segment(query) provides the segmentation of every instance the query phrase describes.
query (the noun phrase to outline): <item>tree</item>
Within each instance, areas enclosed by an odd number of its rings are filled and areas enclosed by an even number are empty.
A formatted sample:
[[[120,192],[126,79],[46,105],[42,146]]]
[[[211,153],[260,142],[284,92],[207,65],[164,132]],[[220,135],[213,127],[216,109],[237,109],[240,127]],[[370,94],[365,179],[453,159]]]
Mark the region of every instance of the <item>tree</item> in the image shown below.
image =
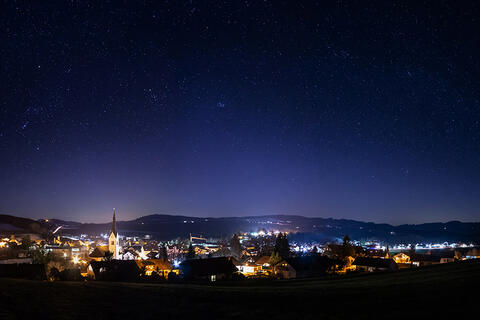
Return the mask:
[[[261,256],[270,256],[274,250],[276,240],[276,236],[269,236],[267,237],[259,237],[252,240],[252,246],[258,248],[258,255]]]
[[[280,233],[277,236],[275,245],[274,250],[274,252],[278,253],[282,258],[286,258],[290,256],[290,248],[286,234]]]
[[[270,257],[270,265],[273,266],[274,266],[282,260],[282,258],[279,254],[279,253],[274,251]]]
[[[34,250],[30,250],[30,255],[32,258],[32,262],[35,264],[45,264],[45,265],[54,260],[54,254],[43,249],[36,249]]]
[[[195,251],[193,245],[190,243],[186,257],[188,259],[194,259],[195,257]]]
[[[26,235],[22,240],[22,244],[20,246],[21,249],[27,250],[33,245],[33,241],[31,239],[29,235]]]
[[[213,253],[211,253],[210,252],[209,257],[225,257],[232,256],[232,251],[227,247],[223,246],[218,249],[218,250]]]
[[[318,249],[317,246],[314,246],[312,249],[311,253],[313,254],[317,254],[318,253]]]
[[[146,266],[144,265],[142,265],[141,269],[140,267],[140,271],[141,273],[140,275],[143,279],[146,275]]]
[[[329,257],[333,259],[341,259],[343,256],[343,245],[342,245],[335,243],[327,243],[325,247],[325,254]]]
[[[172,271],[168,273],[168,281],[170,282],[174,282],[178,280],[178,277],[176,273]]]
[[[104,255],[104,256],[103,260],[106,261],[112,261],[113,259],[113,253],[109,251],[106,251]]]
[[[342,248],[343,250],[342,255],[342,259],[344,259],[349,256],[353,256],[355,255],[355,251],[353,245],[351,244],[350,237],[347,235],[345,235],[343,239],[343,243]]]
[[[411,244],[410,247],[409,253],[411,260],[415,254],[415,248],[416,250],[415,244]]]
[[[343,267],[348,266],[351,262],[354,256],[356,256],[356,250],[359,247],[354,247],[351,243],[349,235],[345,235],[343,239],[343,244],[333,243],[327,244],[325,248],[325,253],[331,258],[335,259],[340,260]]]
[[[237,234],[234,234],[230,241],[230,246],[232,255],[236,258],[240,258],[242,254],[242,248],[238,237]]]
[[[49,277],[51,281],[55,281],[59,279],[60,272],[59,271],[56,267],[52,267],[50,270],[49,275]]]
[[[168,254],[167,249],[165,245],[164,245],[160,247],[159,252],[159,258],[161,259],[168,260]]]

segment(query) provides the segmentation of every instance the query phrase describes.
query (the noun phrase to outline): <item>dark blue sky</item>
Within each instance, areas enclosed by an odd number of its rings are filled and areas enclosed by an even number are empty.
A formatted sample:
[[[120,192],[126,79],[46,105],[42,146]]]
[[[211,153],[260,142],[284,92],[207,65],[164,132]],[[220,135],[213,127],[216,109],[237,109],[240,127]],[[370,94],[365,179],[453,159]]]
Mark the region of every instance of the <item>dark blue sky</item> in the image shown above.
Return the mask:
[[[480,216],[480,39],[479,3],[452,1],[411,2],[339,1],[328,5],[299,1],[162,1],[152,5],[144,2],[64,1],[39,4],[1,3],[0,64],[0,213],[37,218],[50,217],[81,221],[108,221],[115,206],[120,220],[156,213],[208,216],[283,214],[344,218],[399,224],[451,220],[478,221]]]

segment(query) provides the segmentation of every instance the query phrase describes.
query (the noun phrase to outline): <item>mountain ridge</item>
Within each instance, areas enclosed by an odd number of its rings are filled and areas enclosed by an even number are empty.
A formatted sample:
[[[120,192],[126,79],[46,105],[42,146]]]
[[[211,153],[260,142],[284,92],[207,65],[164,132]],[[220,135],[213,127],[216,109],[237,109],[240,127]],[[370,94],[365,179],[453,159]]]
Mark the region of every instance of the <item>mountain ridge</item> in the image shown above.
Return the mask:
[[[148,234],[160,240],[168,240],[178,238],[186,238],[191,234],[196,234],[214,238],[224,237],[229,238],[233,233],[242,232],[255,232],[259,230],[289,232],[292,238],[302,235],[302,239],[318,240],[323,239],[332,240],[339,239],[348,234],[352,239],[361,240],[375,240],[396,243],[427,242],[480,242],[480,222],[463,222],[459,221],[437,222],[418,224],[406,224],[395,226],[385,223],[366,222],[348,219],[340,219],[317,217],[313,218],[296,215],[273,215],[234,217],[192,217],[181,215],[157,214],[151,214],[130,220],[117,220],[117,227],[120,233],[126,236],[143,236]],[[39,226],[48,227],[52,229],[62,225],[60,233],[76,235],[81,234],[96,234],[107,233],[110,228],[110,223],[83,223],[58,219],[36,220],[4,215],[0,215],[0,227],[9,222],[14,226],[29,229],[28,226],[39,224]],[[12,224],[16,217],[18,221]]]

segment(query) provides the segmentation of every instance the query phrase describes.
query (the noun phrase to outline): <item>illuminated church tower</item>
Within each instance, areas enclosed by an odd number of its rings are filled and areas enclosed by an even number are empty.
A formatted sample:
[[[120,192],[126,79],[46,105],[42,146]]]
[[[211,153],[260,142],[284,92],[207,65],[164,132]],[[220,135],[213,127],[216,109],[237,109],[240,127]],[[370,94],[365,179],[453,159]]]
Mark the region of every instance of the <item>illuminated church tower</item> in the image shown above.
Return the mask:
[[[119,243],[118,234],[116,229],[116,225],[115,208],[113,210],[113,218],[111,230],[109,236],[108,250],[113,253],[113,259],[118,259],[119,257]]]

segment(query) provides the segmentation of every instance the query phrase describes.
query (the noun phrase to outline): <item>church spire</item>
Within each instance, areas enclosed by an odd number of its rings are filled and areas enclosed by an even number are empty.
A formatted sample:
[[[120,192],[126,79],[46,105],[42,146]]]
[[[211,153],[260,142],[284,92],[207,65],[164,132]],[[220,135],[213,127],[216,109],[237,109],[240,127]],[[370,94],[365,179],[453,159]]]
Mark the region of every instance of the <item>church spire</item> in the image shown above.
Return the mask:
[[[113,208],[113,217],[111,231],[110,233],[112,233],[116,236],[117,235],[116,224],[115,208]]]
[[[113,254],[113,259],[118,259],[119,257],[119,241],[116,226],[116,222],[115,207],[113,210],[113,215],[111,231],[110,232],[108,242],[108,251],[112,252]]]

